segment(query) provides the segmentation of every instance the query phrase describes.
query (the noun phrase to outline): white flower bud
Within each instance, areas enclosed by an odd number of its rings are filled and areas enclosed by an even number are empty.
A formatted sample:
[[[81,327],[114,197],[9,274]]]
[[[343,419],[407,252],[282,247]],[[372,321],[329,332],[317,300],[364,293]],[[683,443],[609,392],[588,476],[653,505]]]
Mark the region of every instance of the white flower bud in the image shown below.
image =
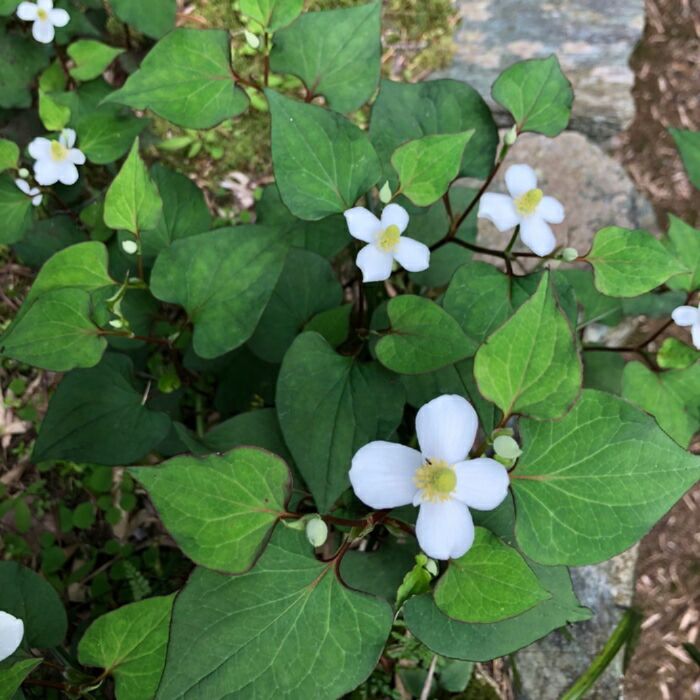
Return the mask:
[[[560,255],[562,260],[566,262],[572,262],[576,260],[579,256],[578,252],[575,248],[571,247],[567,247],[562,250]]]
[[[513,460],[518,458],[522,453],[522,451],[514,438],[506,435],[499,435],[494,441],[493,446],[497,455],[506,459]]]
[[[319,517],[313,517],[306,523],[306,536],[309,542],[315,547],[320,547],[325,543],[328,535],[328,528],[325,522]]]
[[[28,169],[24,168],[20,168],[18,172],[20,178],[25,178],[25,179],[29,177],[30,173]]]
[[[380,200],[383,204],[387,204],[391,201],[392,195],[391,189],[388,180],[384,184],[380,190],[379,195]]]
[[[260,46],[260,40],[258,36],[248,30],[244,30],[245,39],[249,46],[254,49],[258,49]]]
[[[518,133],[517,135],[517,130],[516,125],[513,125],[509,131],[505,133],[504,139],[504,143],[509,146],[513,145],[517,139]]]
[[[135,241],[127,239],[121,242],[122,249],[125,253],[130,255],[135,254],[138,250],[138,245]]]

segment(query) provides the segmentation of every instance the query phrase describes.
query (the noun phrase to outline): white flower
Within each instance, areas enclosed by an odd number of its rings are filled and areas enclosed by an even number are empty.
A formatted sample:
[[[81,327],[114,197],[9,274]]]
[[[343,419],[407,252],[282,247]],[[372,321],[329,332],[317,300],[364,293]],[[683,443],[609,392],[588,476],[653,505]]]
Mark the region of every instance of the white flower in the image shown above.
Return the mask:
[[[29,153],[36,161],[34,165],[34,173],[36,181],[41,185],[50,185],[60,182],[66,185],[73,185],[78,179],[78,171],[76,165],[81,165],[85,163],[85,155],[78,149],[73,147],[76,140],[76,132],[71,129],[64,129],[61,133],[58,140],[51,140],[41,137],[35,138],[28,146]]]
[[[36,41],[47,44],[53,41],[55,34],[54,27],[63,27],[67,25],[70,19],[70,15],[66,10],[53,8],[53,0],[37,0],[37,2],[21,2],[17,8],[17,15],[20,19],[33,22],[32,31],[33,36]]]
[[[29,183],[23,179],[19,178],[14,180],[16,185],[24,194],[30,197],[33,206],[38,206],[42,203],[43,197],[38,187],[30,187]]]
[[[390,204],[383,209],[380,220],[368,210],[362,207],[354,207],[344,212],[350,234],[355,238],[369,244],[360,249],[355,262],[362,271],[364,282],[382,281],[388,279],[391,274],[394,259],[405,269],[412,272],[418,272],[427,269],[429,265],[430,251],[427,246],[413,239],[401,236],[409,224],[409,216],[404,208],[396,204]]]
[[[673,310],[672,315],[672,319],[678,326],[691,327],[691,334],[693,345],[700,350],[700,303],[697,308],[692,306],[680,306]]]
[[[395,508],[409,504],[420,506],[416,527],[416,536],[423,551],[430,557],[441,560],[460,557],[468,551],[474,540],[474,527],[469,508],[492,511],[506,498],[509,484],[508,472],[499,462],[488,458],[468,459],[468,453],[474,441],[478,426],[477,415],[470,403],[458,395],[443,395],[424,405],[417,413],[416,430],[420,451],[394,443],[375,441],[361,448],[353,458],[349,477],[355,493],[365,504],[375,509]]]
[[[20,644],[24,635],[24,625],[23,621],[6,612],[0,610],[0,661],[2,661],[10,656],[16,651]]]
[[[520,226],[520,239],[533,252],[539,256],[549,255],[556,246],[556,240],[549,223],[557,224],[563,222],[565,214],[564,208],[558,200],[549,196],[544,196],[542,190],[537,188],[537,176],[530,166],[523,164],[517,164],[509,167],[505,175],[506,185],[510,195],[491,193],[482,195],[479,205],[478,217],[489,219],[501,232]]]

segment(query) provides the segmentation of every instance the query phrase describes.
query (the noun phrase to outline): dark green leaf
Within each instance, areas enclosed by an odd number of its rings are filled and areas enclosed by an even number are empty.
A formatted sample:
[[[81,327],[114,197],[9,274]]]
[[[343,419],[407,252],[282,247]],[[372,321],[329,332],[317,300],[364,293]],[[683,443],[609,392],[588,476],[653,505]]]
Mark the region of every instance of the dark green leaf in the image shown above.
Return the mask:
[[[669,131],[673,137],[682,159],[689,177],[691,181],[696,188],[700,189],[700,132],[694,131],[671,128]]]
[[[80,148],[90,162],[98,164],[106,164],[114,162],[126,154],[136,139],[147,125],[149,120],[136,118],[130,114],[121,114],[112,108],[102,108],[81,117],[75,124]]]
[[[274,32],[292,22],[301,12],[303,8],[303,0],[240,0],[240,9],[242,13],[254,19],[270,32]]]
[[[0,172],[1,172],[7,169],[13,169],[17,168],[20,154],[19,147],[12,141],[0,138]]]
[[[4,26],[0,26],[0,108],[29,108],[32,103],[31,86],[37,74],[49,64],[50,47],[40,45],[28,35],[22,36],[16,34],[6,33]]]
[[[36,667],[42,663],[42,658],[22,658],[14,662],[6,661],[0,664],[0,698],[20,700],[24,697],[19,690],[24,680]]]
[[[177,6],[176,0],[148,0],[147,4],[140,0],[110,0],[112,8],[119,19],[126,23],[133,25],[136,29],[150,37],[158,39],[174,29],[176,16]]]
[[[19,241],[31,224],[33,217],[31,198],[21,191],[8,174],[1,174],[0,179],[0,218],[3,223],[0,233],[0,244],[7,245]]]
[[[700,288],[700,230],[694,228],[673,215],[669,213],[669,225],[668,234],[670,250],[681,263],[691,268],[689,273],[676,276],[669,281],[674,288],[690,292]]]

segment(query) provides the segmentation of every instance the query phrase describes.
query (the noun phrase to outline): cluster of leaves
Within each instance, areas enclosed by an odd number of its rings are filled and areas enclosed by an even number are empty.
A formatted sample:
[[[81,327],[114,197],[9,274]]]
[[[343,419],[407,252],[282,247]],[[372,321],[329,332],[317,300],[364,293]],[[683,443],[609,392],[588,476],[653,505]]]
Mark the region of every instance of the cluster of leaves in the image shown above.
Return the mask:
[[[0,115],[14,139],[0,142],[0,240],[38,274],[15,318],[0,338],[3,358],[65,374],[51,398],[31,456],[40,465],[66,460],[121,468],[148,493],[162,524],[195,569],[178,595],[131,595],[132,602],[69,629],[56,591],[36,573],[9,561],[0,565],[0,609],[24,619],[24,646],[0,666],[0,693],[11,698],[25,679],[58,684],[67,696],[80,696],[112,681],[119,698],[338,697],[362,684],[385,652],[398,611],[409,634],[439,656],[466,662],[493,660],[590,613],[576,601],[566,567],[603,561],[635,543],[698,478],[700,459],[687,450],[700,425],[698,353],[673,338],[652,354],[649,339],[626,349],[585,345],[583,332],[595,322],[611,325],[630,315],[666,316],[700,289],[700,232],[675,219],[664,238],[612,226],[599,231],[578,268],[555,264],[518,277],[512,263],[529,254],[476,246],[475,208],[516,136],[529,130],[554,137],[567,126],[573,94],[555,58],[523,61],[506,70],[493,85],[493,97],[513,115],[514,130],[499,151],[497,127],[483,98],[465,82],[438,80],[412,84],[380,80],[380,3],[303,13],[301,0],[239,0],[240,11],[258,26],[264,69],[251,75],[226,30],[174,29],[175,0],[120,0],[67,2],[72,19],[50,47],[39,47],[13,18],[16,1],[0,0]],[[475,404],[483,431],[480,456],[507,427],[518,437],[523,453],[509,458],[512,494],[495,512],[478,514],[474,547],[441,570],[419,553],[412,537],[413,512],[367,512],[349,490],[348,469],[355,450],[375,439],[411,442],[416,407],[443,393],[460,394]],[[138,147],[151,113],[189,130],[207,129],[246,111],[251,91],[269,106],[275,182],[262,191],[253,224],[214,227],[204,196],[189,178],[155,163],[149,168]],[[410,213],[410,235],[433,248],[430,269],[362,288],[342,213],[362,199],[372,209],[387,192]],[[40,208],[12,180],[27,161],[24,145],[41,131],[35,114],[48,132],[73,127],[87,162],[76,185],[45,187]],[[115,18],[157,41],[142,59],[131,47],[103,43]],[[313,550],[302,529],[316,512],[332,529],[327,542]],[[440,663],[437,676],[444,689],[461,684],[471,666]],[[304,87],[300,94],[271,89],[272,74],[294,74]],[[692,176],[697,175],[697,138],[678,137]],[[68,665],[61,678],[29,649],[47,651]],[[371,102],[369,129],[362,129],[346,115]],[[455,181],[465,175],[485,181],[476,194]],[[471,258],[477,251],[505,264],[506,270]]]

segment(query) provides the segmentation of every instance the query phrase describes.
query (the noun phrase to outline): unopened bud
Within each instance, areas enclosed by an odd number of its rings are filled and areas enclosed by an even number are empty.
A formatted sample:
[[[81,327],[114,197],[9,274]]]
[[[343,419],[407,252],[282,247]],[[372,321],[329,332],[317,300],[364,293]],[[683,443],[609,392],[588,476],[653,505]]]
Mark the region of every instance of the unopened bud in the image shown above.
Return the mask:
[[[576,260],[579,256],[578,252],[575,248],[571,247],[567,247],[562,250],[560,255],[562,260],[566,262],[572,262]]]
[[[512,146],[516,142],[518,134],[517,130],[516,125],[513,125],[509,131],[505,133],[504,139],[504,143],[509,146]]]
[[[384,184],[380,190],[379,195],[380,200],[383,204],[387,204],[391,201],[392,195],[391,189],[388,180]]]
[[[25,179],[29,177],[30,173],[28,169],[24,168],[20,168],[18,172],[20,178],[25,178]]]
[[[131,240],[124,240],[121,244],[122,249],[125,253],[130,255],[135,254],[138,250],[138,245],[135,241]]]
[[[325,522],[319,517],[314,517],[307,522],[306,527],[306,536],[309,542],[315,547],[320,547],[325,543],[328,535],[328,528]]]
[[[498,456],[511,460],[517,459],[522,453],[520,447],[514,438],[506,435],[503,435],[496,437],[493,444],[494,450]]]
[[[245,39],[249,46],[254,49],[258,49],[260,45],[260,40],[258,36],[248,30],[244,30]]]

